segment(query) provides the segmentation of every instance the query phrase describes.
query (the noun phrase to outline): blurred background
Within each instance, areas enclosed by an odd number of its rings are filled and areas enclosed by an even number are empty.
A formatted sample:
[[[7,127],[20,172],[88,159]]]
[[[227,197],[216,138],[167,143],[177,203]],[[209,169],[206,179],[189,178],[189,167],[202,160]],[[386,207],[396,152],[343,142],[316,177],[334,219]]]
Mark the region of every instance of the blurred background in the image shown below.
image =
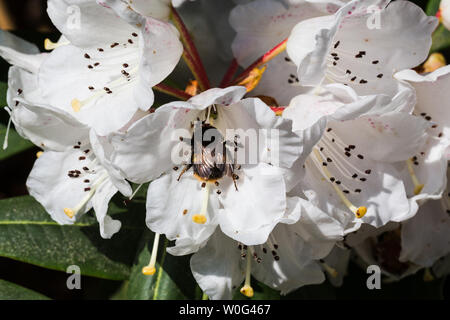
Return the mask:
[[[423,271],[413,276],[408,277],[397,283],[383,284],[383,289],[370,291],[364,286],[368,275],[355,265],[351,264],[343,287],[337,289],[326,283],[319,286],[313,286],[302,288],[287,298],[294,299],[361,299],[365,298],[376,299],[450,299],[450,281],[438,280],[425,283]],[[66,286],[67,273],[51,270],[6,258],[0,257],[0,280],[6,280],[38,292],[50,298],[57,299],[98,299],[121,298],[119,291],[123,283],[119,281],[105,280],[91,277],[82,276],[82,290],[68,290]],[[54,41],[58,39],[59,34],[52,24],[46,13],[46,0],[0,0],[0,29],[7,30],[39,46],[42,51],[45,37]],[[23,147],[5,156],[4,151],[0,151],[0,199],[19,196],[27,194],[25,182],[35,160],[38,149],[17,137],[10,137],[10,145],[22,143]],[[0,58],[0,106],[6,106],[5,92],[9,65]],[[0,125],[5,128],[9,119],[8,114],[1,109],[0,114]],[[426,1],[415,0],[414,2],[425,9]],[[0,143],[3,143],[4,129],[0,133]],[[444,52],[448,61],[448,53]]]

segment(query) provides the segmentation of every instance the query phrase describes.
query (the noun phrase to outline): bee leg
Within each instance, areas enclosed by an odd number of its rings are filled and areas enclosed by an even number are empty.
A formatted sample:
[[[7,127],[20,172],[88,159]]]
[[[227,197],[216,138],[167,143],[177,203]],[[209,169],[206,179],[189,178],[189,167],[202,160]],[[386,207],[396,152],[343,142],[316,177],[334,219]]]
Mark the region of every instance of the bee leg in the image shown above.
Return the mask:
[[[179,181],[183,174],[193,166],[192,164],[188,164],[184,166],[178,178],[177,177],[177,181]]]
[[[234,173],[234,165],[230,164],[228,165],[227,166],[227,175],[228,175],[232,178],[236,191],[238,191],[237,184],[236,182],[239,178],[239,176]]]
[[[238,177],[237,175],[233,173],[232,176],[231,175],[235,188],[237,192],[238,190],[237,185],[236,180],[237,182]]]

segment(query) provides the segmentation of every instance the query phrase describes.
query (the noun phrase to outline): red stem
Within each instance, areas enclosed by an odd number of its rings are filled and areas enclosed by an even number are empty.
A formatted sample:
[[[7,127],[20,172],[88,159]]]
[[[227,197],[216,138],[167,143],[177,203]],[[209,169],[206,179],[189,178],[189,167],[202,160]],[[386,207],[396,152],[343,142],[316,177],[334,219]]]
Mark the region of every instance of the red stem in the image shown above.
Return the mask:
[[[240,82],[247,77],[252,70],[259,67],[268,62],[274,58],[286,49],[287,39],[283,40],[283,41],[267,52],[259,58],[242,72],[242,73],[232,82],[236,84]]]
[[[222,88],[224,88],[228,86],[231,82],[238,68],[239,67],[236,59],[233,59],[222,80],[219,86]]]
[[[182,100],[187,100],[191,98],[192,96],[188,94],[183,91],[169,86],[162,83],[159,84],[153,87],[154,89],[158,91],[174,97],[178,98]]]
[[[201,59],[197,49],[184,23],[175,8],[171,7],[171,15],[175,25],[180,32],[182,41],[184,45],[185,49],[188,54],[187,57],[191,56],[191,60],[195,63],[192,64],[193,70],[190,70],[193,72],[199,83],[199,86],[202,91],[206,90],[210,88],[210,83]]]

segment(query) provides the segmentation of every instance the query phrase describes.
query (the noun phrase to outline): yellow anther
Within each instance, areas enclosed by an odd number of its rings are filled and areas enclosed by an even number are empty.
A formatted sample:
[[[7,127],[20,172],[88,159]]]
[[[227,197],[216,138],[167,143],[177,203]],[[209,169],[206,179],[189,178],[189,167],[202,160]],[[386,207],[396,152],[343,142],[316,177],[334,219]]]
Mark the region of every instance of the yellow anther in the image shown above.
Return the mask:
[[[245,86],[247,90],[247,92],[249,92],[256,88],[256,87],[259,83],[262,77],[262,76],[266,69],[266,65],[261,68],[255,68],[251,71],[247,77],[237,84],[240,85]]]
[[[151,255],[149,263],[147,266],[143,267],[142,272],[145,275],[154,275],[156,271],[155,264],[156,266],[156,262],[158,247],[159,243],[160,235],[159,233],[155,233]]]
[[[336,184],[332,183],[332,186],[341,200],[343,204],[347,206],[350,210],[352,212],[356,215],[357,218],[361,218],[366,214],[367,210],[366,206],[357,207],[352,204],[348,199],[343,192]],[[313,152],[319,163],[323,163],[324,161],[320,153],[317,149],[318,148],[313,148]],[[327,167],[322,166],[321,169],[327,178],[329,180],[330,180],[332,176]]]
[[[191,81],[190,81],[188,85],[187,85],[185,89],[185,93],[187,93],[193,96],[197,95],[199,92],[199,87],[198,82],[197,80],[193,80]]]
[[[367,208],[363,206],[359,207],[356,211],[355,214],[357,218],[361,218],[364,217],[364,216],[367,212]]]
[[[44,48],[47,50],[52,50],[58,47],[58,44],[51,41],[50,39],[46,38],[44,41]]]
[[[248,285],[244,285],[240,290],[240,292],[244,295],[249,298],[252,298],[254,294],[254,291],[252,287]]]
[[[202,214],[195,214],[194,216],[193,214],[192,221],[198,224],[205,224],[207,220],[206,216]]]
[[[444,56],[440,53],[432,53],[422,67],[421,73],[429,73],[434,71],[446,65],[446,60]]]
[[[425,268],[424,274],[423,277],[423,281],[426,282],[430,282],[434,280],[434,276],[431,273],[429,269],[430,268]]]
[[[73,218],[75,214],[75,213],[72,209],[68,208],[64,208],[64,212],[69,218]]]
[[[424,188],[424,184],[421,184],[416,175],[414,171],[413,165],[413,161],[410,159],[406,160],[407,164],[408,171],[411,177],[412,181],[414,185],[414,194],[416,195],[420,194],[423,188]]]
[[[331,277],[336,278],[338,276],[338,272],[333,268],[326,263],[324,262],[321,263],[322,266],[325,270]]]
[[[205,224],[207,220],[206,216],[209,199],[210,185],[212,185],[208,182],[206,182],[206,184],[203,189],[203,198],[201,208],[201,210],[199,214],[195,214],[192,216],[192,220],[194,223],[201,224]]]
[[[39,151],[36,153],[36,157],[38,158],[42,156],[43,152],[44,151]]]
[[[414,189],[414,194],[416,195],[420,194],[424,186],[423,184],[418,184],[420,185],[416,185]]]
[[[147,266],[145,267],[143,267],[142,272],[145,275],[154,275],[156,271],[156,268],[155,267]]]
[[[71,105],[74,112],[79,112],[81,108],[81,103],[78,99],[74,99],[71,101]]]

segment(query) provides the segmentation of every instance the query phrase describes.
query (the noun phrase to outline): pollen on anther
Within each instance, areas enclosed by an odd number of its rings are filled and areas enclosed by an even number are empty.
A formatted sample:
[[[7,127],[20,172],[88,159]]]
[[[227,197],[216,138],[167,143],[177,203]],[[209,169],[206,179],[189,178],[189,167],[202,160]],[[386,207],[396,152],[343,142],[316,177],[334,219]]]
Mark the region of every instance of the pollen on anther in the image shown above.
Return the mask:
[[[192,221],[198,224],[205,224],[207,220],[206,216],[201,214],[195,214],[194,216],[193,214]]]
[[[355,214],[357,218],[361,218],[366,214],[367,210],[367,208],[363,206],[361,207],[360,207],[356,210]]]
[[[154,267],[147,266],[142,269],[142,273],[145,275],[154,275],[156,271],[155,267]]]
[[[69,218],[73,218],[75,214],[73,210],[69,208],[64,208],[64,212]]]
[[[74,112],[79,112],[81,108],[81,102],[77,99],[73,99],[71,102],[71,106]]]

